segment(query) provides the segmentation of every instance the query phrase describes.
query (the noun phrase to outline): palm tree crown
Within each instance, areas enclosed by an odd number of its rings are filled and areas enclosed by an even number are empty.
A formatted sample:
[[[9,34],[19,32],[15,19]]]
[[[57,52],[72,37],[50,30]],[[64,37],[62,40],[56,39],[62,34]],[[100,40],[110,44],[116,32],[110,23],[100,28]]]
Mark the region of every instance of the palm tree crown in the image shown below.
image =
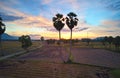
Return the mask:
[[[68,27],[72,30],[74,27],[75,26],[77,26],[78,19],[76,18],[77,16],[75,13],[71,12],[70,13],[66,15],[69,17],[66,17],[66,23]]]
[[[63,15],[58,13],[57,15],[56,13],[56,17],[53,17],[53,25],[59,32],[64,26],[63,20],[64,21]]]

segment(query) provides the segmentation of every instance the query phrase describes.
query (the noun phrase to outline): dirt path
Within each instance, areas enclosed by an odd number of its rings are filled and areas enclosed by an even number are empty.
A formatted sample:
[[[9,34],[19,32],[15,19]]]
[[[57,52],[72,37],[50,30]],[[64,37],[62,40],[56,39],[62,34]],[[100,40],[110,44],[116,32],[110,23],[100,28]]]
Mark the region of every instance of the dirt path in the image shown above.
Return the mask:
[[[47,46],[43,46],[42,48],[35,50],[34,51],[27,54],[21,56],[15,59],[17,59],[20,60],[18,59],[25,60],[38,60],[50,62],[62,63],[64,61],[61,59],[67,59],[66,55],[68,53],[62,52],[63,51],[65,51],[65,48],[61,48],[61,50],[60,52],[60,47],[59,46],[45,45]],[[63,56],[61,58],[61,55],[65,55]],[[62,54],[63,53],[64,53],[66,54]],[[63,58],[64,57],[66,58]]]
[[[74,62],[79,63],[93,65],[102,66],[116,68],[120,68],[120,54],[111,52],[106,50],[100,49],[83,48],[82,48],[72,48],[72,51],[71,51],[74,58]],[[68,56],[68,51],[65,47],[61,47],[61,51],[60,52],[60,48],[59,46],[47,45],[45,46],[40,49],[35,50],[35,51],[24,55],[16,59],[32,60],[38,60],[45,61],[54,62],[61,63],[64,61],[62,60],[63,58],[65,62],[66,60],[67,62]],[[62,54],[62,57],[61,56]]]

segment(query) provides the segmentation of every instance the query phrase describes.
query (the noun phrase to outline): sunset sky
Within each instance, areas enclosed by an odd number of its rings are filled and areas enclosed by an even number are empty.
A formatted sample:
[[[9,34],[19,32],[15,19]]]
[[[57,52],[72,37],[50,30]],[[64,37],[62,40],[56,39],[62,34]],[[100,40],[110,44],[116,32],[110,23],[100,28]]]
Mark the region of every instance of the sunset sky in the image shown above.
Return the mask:
[[[87,36],[87,32],[89,38],[93,38],[105,36],[115,36],[119,35],[120,37],[120,0],[0,0],[0,17],[4,18],[3,19],[3,21],[7,28],[5,33],[7,33],[10,35],[18,36],[25,35],[29,35],[33,38],[40,39],[41,36],[44,36],[46,40],[47,39],[50,38],[55,39],[53,38],[58,39],[58,31],[53,27],[52,18],[53,16],[54,18],[55,14],[60,13],[64,15],[65,18],[69,12],[73,12],[77,14],[77,18],[79,19],[79,23],[78,24],[73,30],[73,38],[76,39],[86,38]],[[69,39],[70,37],[70,31],[68,27],[66,25],[61,32],[62,32],[62,38]]]

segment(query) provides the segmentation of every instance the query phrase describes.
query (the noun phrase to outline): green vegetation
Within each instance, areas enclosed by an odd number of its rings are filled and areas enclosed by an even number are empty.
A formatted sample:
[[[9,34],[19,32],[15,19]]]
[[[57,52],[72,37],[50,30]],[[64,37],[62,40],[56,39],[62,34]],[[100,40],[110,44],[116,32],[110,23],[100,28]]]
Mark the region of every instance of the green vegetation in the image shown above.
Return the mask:
[[[4,53],[4,55],[7,55],[15,53],[22,51],[23,51],[25,50],[21,47],[21,43],[18,41],[3,41],[2,44],[2,50]],[[42,44],[41,43],[40,41],[32,41],[32,46],[31,46],[27,49],[30,49],[38,47]]]
[[[92,48],[103,49],[110,50],[111,51],[120,53],[120,49],[117,49],[116,48],[114,44],[109,45],[109,43],[105,43],[105,46],[103,46],[102,42],[93,42],[91,41],[88,46],[88,43],[80,41],[76,43],[75,42],[73,47],[86,48]],[[65,44],[66,46],[68,45],[66,44]],[[118,47],[120,48],[120,46]]]
[[[24,36],[23,34],[20,38],[19,36],[19,40],[22,44],[21,48],[22,46],[22,48],[28,50],[26,49],[32,45],[31,39],[29,35]]]
[[[120,78],[120,69],[115,69],[111,71],[110,72],[114,78]]]
[[[105,42],[105,46],[104,47],[103,42],[99,41],[92,41],[92,39],[89,43],[89,44],[88,46],[88,42],[80,40],[74,39],[72,40],[72,44],[73,46],[71,47],[85,48],[90,48],[103,49],[109,50],[113,52],[117,52],[120,53],[120,49],[117,49],[116,48],[114,44],[112,43],[110,46],[108,42]],[[65,39],[61,39],[62,45],[61,43],[62,46],[67,48],[68,49],[70,45],[69,43],[70,41]],[[49,44],[55,45],[58,46],[60,45],[57,44],[57,40],[52,39],[54,40],[50,39],[45,41]],[[120,46],[118,47],[120,48]],[[68,52],[69,52],[69,51],[68,50]]]

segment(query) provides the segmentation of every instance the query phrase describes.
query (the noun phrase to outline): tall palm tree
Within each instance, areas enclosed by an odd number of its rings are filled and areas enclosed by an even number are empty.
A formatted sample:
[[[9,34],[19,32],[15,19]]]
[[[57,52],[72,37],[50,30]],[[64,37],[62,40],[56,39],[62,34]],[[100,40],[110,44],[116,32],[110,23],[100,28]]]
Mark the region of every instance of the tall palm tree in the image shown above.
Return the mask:
[[[64,21],[63,15],[58,13],[58,15],[57,13],[55,17],[53,17],[53,25],[56,29],[57,30],[59,31],[59,41],[61,38],[61,32],[60,32],[64,26],[63,20]]]
[[[77,15],[75,13],[71,12],[69,14],[68,12],[66,19],[66,23],[69,28],[71,32],[70,39],[70,53],[69,57],[71,56],[71,52],[72,42],[72,28],[73,30],[74,26],[77,26],[78,20]],[[67,59],[69,60],[71,59]]]
[[[0,47],[2,51],[2,48],[1,39],[1,35],[5,32],[6,27],[5,29],[5,25],[6,24],[2,23],[2,18],[0,16]],[[3,57],[3,54],[1,50],[1,54]]]
[[[53,19],[53,25],[56,29],[57,30],[59,31],[59,44],[61,40],[61,32],[60,32],[64,26],[66,24],[63,23],[64,21],[63,15],[58,13],[58,15],[57,13],[55,17],[53,17],[52,21]],[[61,58],[63,61],[64,62],[65,62],[63,58],[62,58],[61,45],[60,48],[60,54]]]

